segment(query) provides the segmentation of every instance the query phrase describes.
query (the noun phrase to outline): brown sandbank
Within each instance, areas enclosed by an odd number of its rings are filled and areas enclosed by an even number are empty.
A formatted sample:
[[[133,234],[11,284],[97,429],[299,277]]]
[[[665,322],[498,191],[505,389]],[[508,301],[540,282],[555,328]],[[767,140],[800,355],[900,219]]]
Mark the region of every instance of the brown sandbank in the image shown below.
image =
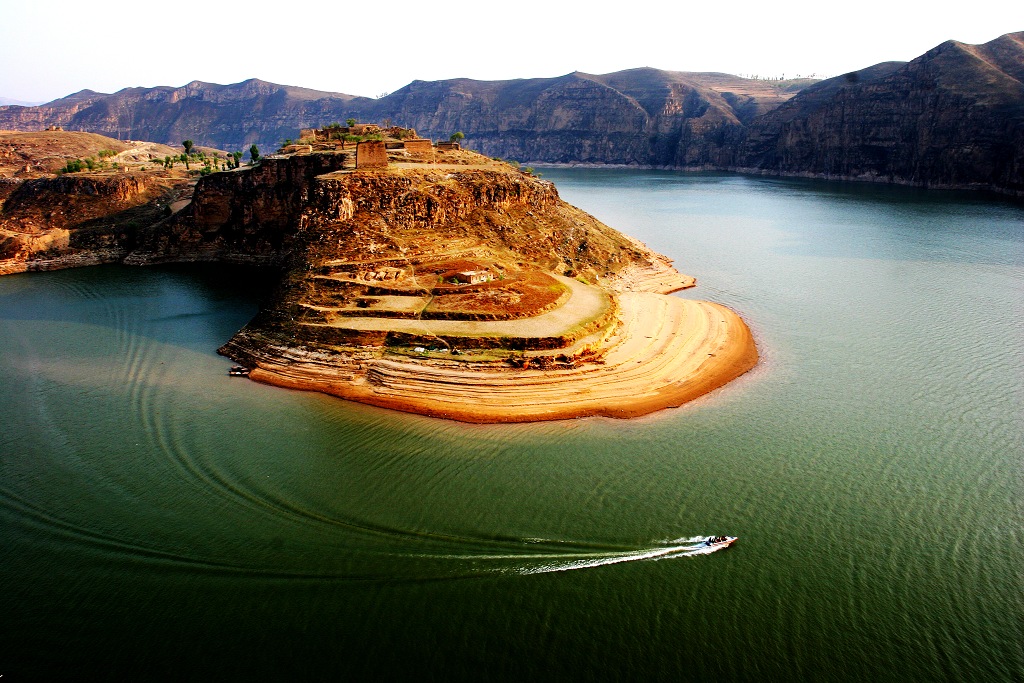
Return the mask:
[[[722,305],[648,293],[623,293],[619,301],[621,326],[608,342],[601,362],[560,369],[500,369],[474,370],[457,363],[393,358],[367,359],[359,373],[341,372],[331,365],[304,362],[284,363],[262,358],[251,379],[288,388],[317,391],[368,404],[425,415],[476,423],[526,422],[594,416],[630,418],[681,405],[726,384],[755,366],[758,356],[750,330],[738,315]]]

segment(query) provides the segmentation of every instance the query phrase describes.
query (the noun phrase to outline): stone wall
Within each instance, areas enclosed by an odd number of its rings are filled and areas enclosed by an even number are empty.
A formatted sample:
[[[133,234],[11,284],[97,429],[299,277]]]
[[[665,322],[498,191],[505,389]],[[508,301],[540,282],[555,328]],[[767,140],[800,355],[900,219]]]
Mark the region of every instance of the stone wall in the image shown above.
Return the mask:
[[[411,152],[428,152],[432,151],[432,143],[430,139],[426,138],[422,138],[418,139],[410,139],[404,141],[404,149]]]
[[[357,169],[371,168],[382,168],[386,167],[388,163],[386,149],[384,142],[380,141],[364,141],[357,144],[356,153],[356,165]]]

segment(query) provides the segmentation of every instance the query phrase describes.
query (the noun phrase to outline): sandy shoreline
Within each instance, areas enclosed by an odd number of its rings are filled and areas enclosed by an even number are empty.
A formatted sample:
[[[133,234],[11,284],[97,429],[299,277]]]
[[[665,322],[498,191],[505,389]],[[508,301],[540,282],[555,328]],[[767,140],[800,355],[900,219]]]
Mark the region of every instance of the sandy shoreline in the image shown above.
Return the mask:
[[[636,292],[622,294],[620,316],[623,324],[607,345],[603,363],[586,363],[573,368],[550,370],[496,369],[476,370],[450,363],[388,358],[366,360],[357,369],[260,356],[250,376],[254,380],[293,389],[318,391],[354,401],[397,410],[473,423],[527,422],[597,416],[628,418],[683,404],[720,387],[751,369],[759,359],[750,329],[736,313],[721,305],[649,293]]]

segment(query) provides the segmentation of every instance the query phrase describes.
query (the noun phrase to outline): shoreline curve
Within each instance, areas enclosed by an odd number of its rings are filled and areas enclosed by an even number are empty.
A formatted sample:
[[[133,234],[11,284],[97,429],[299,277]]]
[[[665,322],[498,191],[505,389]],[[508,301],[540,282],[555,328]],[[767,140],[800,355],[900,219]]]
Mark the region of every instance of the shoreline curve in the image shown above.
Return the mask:
[[[368,358],[341,366],[302,358],[255,354],[251,380],[291,389],[317,391],[349,400],[394,410],[471,423],[508,423],[559,420],[595,416],[631,418],[682,405],[719,388],[755,367],[759,357],[750,329],[737,313],[719,304],[643,292],[628,292],[620,294],[619,328],[607,343],[601,361],[584,363],[572,368],[542,370],[502,368],[475,369],[452,361],[414,360],[396,357]]]

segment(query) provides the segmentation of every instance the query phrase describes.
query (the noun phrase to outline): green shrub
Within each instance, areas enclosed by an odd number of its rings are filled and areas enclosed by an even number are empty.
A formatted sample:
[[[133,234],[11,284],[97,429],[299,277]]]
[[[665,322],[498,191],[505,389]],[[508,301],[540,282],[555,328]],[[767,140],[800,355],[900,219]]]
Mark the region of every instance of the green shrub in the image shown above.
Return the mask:
[[[67,161],[65,166],[58,171],[60,173],[75,173],[79,172],[83,169],[84,165],[81,159],[74,159]]]

